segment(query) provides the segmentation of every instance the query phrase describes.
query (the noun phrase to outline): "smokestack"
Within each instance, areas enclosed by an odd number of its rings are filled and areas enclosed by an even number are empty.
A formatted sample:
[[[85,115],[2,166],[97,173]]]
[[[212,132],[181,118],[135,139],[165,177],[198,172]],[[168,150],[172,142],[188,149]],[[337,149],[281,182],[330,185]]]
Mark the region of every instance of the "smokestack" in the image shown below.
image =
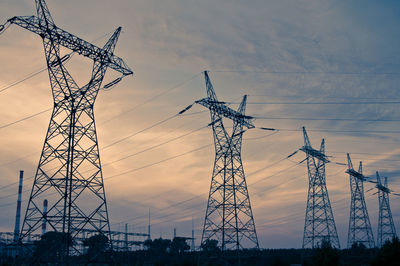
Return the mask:
[[[24,171],[22,170],[20,170],[19,181],[18,196],[17,205],[16,216],[14,232],[14,242],[18,242],[19,238],[20,223],[21,209],[22,188],[23,184],[23,175]]]
[[[176,228],[174,228],[174,238],[176,238]]]
[[[46,232],[47,215],[47,210],[48,202],[46,198],[43,202],[43,215],[42,230],[42,234],[43,236]]]

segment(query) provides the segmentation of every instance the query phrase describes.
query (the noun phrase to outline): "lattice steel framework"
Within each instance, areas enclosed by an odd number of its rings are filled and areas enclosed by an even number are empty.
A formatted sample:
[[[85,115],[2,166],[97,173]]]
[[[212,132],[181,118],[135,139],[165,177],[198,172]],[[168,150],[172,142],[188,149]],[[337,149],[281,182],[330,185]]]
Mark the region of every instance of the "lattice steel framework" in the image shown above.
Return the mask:
[[[8,22],[22,27],[42,37],[54,103],[52,114],[29,200],[21,232],[21,240],[40,231],[43,219],[46,220],[49,230],[69,234],[73,240],[78,239],[80,233],[85,230],[93,230],[101,234],[106,234],[111,240],[108,214],[94,117],[93,106],[108,67],[120,72],[122,76],[134,74],[121,58],[115,56],[113,52],[122,28],[117,29],[102,49],[75,36],[57,27],[54,23],[47,6],[44,0],[35,0],[36,4],[37,16],[20,16],[11,18]],[[84,87],[79,87],[62,63],[70,56],[60,56],[60,45],[93,60],[93,67],[90,80]],[[65,241],[65,254],[79,254],[79,250],[72,245],[70,241]],[[48,209],[45,215],[40,207],[44,198],[48,198]]]
[[[378,190],[379,206],[378,232],[377,243],[378,247],[382,247],[385,242],[389,240],[390,241],[397,236],[394,224],[390,207],[389,196],[390,191],[388,187],[387,178],[386,176],[385,178],[383,186],[378,172],[376,172],[377,184],[376,186]]]
[[[362,173],[362,162],[360,162],[359,168],[358,172],[354,170],[352,162],[349,154],[347,154],[348,164],[348,170],[345,172],[349,174],[350,183],[351,197],[350,213],[348,235],[347,248],[351,248],[353,244],[361,244],[368,248],[375,248],[375,243],[371,225],[365,201],[364,194],[364,186],[363,184],[366,178]]]
[[[322,241],[329,241],[333,247],[340,248],[340,245],[337,232],[333,214],[326,185],[325,164],[330,162],[325,154],[325,142],[322,138],[321,146],[319,151],[312,148],[308,135],[304,127],[303,126],[304,145],[300,150],[306,153],[307,157],[308,178],[309,184],[307,204],[305,218],[303,241],[302,248],[315,248],[320,246]]]
[[[245,115],[246,100],[248,96],[244,96],[237,112],[218,100],[211,82],[207,71],[204,72],[207,92],[207,98],[197,101],[197,103],[204,106],[210,110],[211,120],[210,126],[212,126],[215,146],[215,160],[203,230],[201,243],[203,244],[208,240],[219,240],[218,244],[222,250],[249,248],[259,248],[255,225],[248,192],[241,156],[242,136],[245,131],[243,127],[254,128],[251,117]],[[233,120],[233,129],[231,134],[228,133],[223,123],[223,117]]]

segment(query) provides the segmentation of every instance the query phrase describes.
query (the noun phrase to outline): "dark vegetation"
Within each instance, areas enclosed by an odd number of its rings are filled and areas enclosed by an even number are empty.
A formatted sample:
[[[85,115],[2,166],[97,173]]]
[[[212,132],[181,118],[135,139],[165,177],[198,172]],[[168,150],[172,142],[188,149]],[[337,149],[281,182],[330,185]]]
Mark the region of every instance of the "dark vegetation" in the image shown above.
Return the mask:
[[[73,256],[68,259],[69,265],[269,265],[273,266],[284,265],[307,265],[311,266],[350,265],[400,265],[400,242],[398,238],[386,242],[382,248],[368,249],[361,244],[354,244],[351,249],[339,250],[331,247],[330,242],[323,242],[319,248],[313,249],[274,249],[254,250],[228,251],[222,252],[218,247],[218,242],[214,240],[208,241],[201,246],[202,251],[191,252],[185,238],[176,237],[172,240],[162,239],[146,240],[143,245],[143,250],[124,252],[111,252],[108,240],[104,235],[94,235],[84,241],[85,255],[79,256]],[[64,243],[73,244],[68,236],[60,233],[48,232],[31,247],[31,252],[27,252],[16,257],[1,256],[1,265],[57,265],[65,262]]]

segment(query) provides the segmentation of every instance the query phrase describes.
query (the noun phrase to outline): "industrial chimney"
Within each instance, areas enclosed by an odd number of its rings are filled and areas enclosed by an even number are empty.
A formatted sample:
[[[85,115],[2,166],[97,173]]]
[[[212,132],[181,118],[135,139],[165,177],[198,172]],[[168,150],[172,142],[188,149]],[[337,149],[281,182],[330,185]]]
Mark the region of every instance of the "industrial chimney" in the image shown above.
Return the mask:
[[[18,196],[17,205],[16,216],[14,232],[14,242],[18,242],[19,238],[20,221],[21,211],[21,203],[22,193],[23,179],[23,175],[24,171],[22,170],[20,170],[19,181]]]
[[[47,210],[48,202],[46,198],[43,202],[43,213],[42,230],[42,234],[43,236],[46,232],[47,215]]]

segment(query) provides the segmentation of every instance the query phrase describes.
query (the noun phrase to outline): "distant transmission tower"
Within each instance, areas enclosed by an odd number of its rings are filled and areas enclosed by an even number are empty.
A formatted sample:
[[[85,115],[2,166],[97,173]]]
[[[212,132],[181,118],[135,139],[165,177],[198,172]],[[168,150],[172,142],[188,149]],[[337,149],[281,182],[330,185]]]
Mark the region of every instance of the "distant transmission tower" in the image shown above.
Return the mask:
[[[197,101],[197,103],[204,106],[210,110],[211,120],[210,126],[212,126],[216,153],[206,213],[201,242],[203,244],[208,240],[217,239],[222,250],[235,249],[240,249],[248,247],[255,248],[259,248],[259,246],[246,182],[241,157],[242,136],[245,131],[242,127],[254,128],[251,117],[245,115],[246,99],[245,95],[237,111],[226,106],[223,102],[219,102],[216,95],[208,75],[208,71],[204,71],[207,93],[207,98]],[[223,117],[233,120],[233,129],[231,134],[228,133],[223,123]]]
[[[308,176],[309,186],[304,229],[303,241],[302,248],[315,248],[320,246],[323,241],[329,241],[333,247],[340,248],[340,245],[334,219],[326,185],[325,164],[330,162],[325,154],[325,142],[322,138],[321,146],[319,151],[312,148],[311,144],[306,131],[303,126],[304,145],[300,150],[306,153],[307,157]]]
[[[50,231],[62,232],[71,236],[73,242],[66,240],[65,246],[65,254],[80,254],[79,250],[72,244],[79,234],[86,229],[94,231],[109,237],[110,228],[96,131],[93,110],[95,100],[108,67],[120,72],[122,76],[105,86],[109,87],[119,82],[123,76],[133,74],[121,58],[117,57],[113,53],[121,28],[117,29],[102,49],[59,28],[55,25],[44,0],[35,0],[36,4],[37,16],[21,16],[11,18],[8,22],[22,27],[39,35],[43,41],[54,104],[51,118],[24,219],[20,239],[28,238],[31,233],[39,233],[44,219]],[[77,85],[63,64],[70,56],[60,56],[60,45],[93,60],[93,67],[91,77],[88,83],[81,88]],[[43,212],[40,207],[44,199],[48,200],[47,214]]]
[[[378,236],[377,241],[378,247],[382,247],[382,246],[387,240],[391,241],[396,235],[396,232],[394,224],[390,207],[389,196],[390,191],[388,187],[387,181],[387,177],[385,177],[384,185],[382,185],[380,176],[378,172],[376,172],[377,182],[376,186],[378,190],[379,204],[379,209],[378,232]]]
[[[362,172],[362,162],[360,162],[359,168],[358,172],[354,170],[352,162],[349,154],[347,154],[348,164],[348,170],[345,172],[349,174],[350,182],[351,197],[350,214],[348,236],[347,248],[351,248],[353,244],[362,244],[368,248],[374,248],[375,244],[370,221],[365,201],[364,194],[364,188],[363,183],[366,179]]]

